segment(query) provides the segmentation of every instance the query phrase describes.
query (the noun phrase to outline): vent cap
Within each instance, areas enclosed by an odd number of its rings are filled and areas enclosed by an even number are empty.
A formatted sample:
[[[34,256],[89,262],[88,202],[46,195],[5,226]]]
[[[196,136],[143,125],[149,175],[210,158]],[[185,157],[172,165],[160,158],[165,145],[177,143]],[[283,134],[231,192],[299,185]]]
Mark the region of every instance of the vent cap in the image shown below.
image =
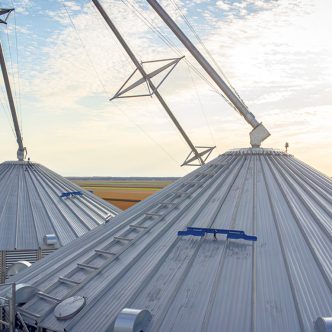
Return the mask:
[[[18,261],[9,266],[7,273],[7,276],[10,277],[15,275],[23,270],[30,267],[31,265],[31,263],[27,261],[25,261],[21,260],[23,261]]]
[[[332,332],[332,317],[319,317],[315,322],[314,328],[315,326],[315,332]]]
[[[15,285],[15,290],[16,304],[18,305],[22,305],[28,302],[38,291],[38,289],[28,284],[22,283]],[[7,294],[7,298],[11,299],[10,298],[12,297],[12,293],[10,289]]]
[[[46,245],[54,245],[58,243],[58,240],[56,235],[54,234],[46,234],[44,237],[44,241]]]
[[[145,332],[149,323],[152,319],[152,315],[148,310],[144,310],[128,308],[124,308],[118,315],[115,321],[114,326],[114,332]]]

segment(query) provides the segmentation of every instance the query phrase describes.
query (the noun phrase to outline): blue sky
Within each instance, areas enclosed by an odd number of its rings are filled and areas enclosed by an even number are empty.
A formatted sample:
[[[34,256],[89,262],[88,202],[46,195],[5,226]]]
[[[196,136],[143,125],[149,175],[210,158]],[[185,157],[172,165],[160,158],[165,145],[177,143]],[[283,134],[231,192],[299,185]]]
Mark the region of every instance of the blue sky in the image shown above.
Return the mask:
[[[32,160],[39,162],[64,175],[153,176],[181,176],[192,169],[179,166],[190,151],[156,100],[151,98],[108,100],[117,90],[134,69],[132,64],[89,1],[51,1],[9,0],[0,2],[2,7],[16,7],[16,14],[9,17],[8,28],[1,26],[1,37],[23,128],[24,141]],[[182,18],[178,7],[189,20],[213,57],[259,121],[263,121],[273,135],[263,145],[282,149],[287,140],[290,144],[290,152],[328,175],[332,174],[331,146],[332,140],[331,120],[332,100],[332,47],[328,31],[332,31],[332,24],[328,16],[332,6],[329,0],[235,0],[231,1],[185,0],[161,1],[166,9],[197,45],[201,47]],[[181,61],[160,90],[185,129],[196,145],[218,145],[213,157],[231,148],[249,146],[249,126],[224,100],[192,71],[185,61]],[[183,55],[199,69],[197,64],[143,0],[103,0],[102,3],[140,60],[151,60]],[[8,120],[9,111],[2,91],[0,117],[0,152],[3,160],[15,159],[16,145]],[[164,44],[160,38],[138,18],[133,6],[178,48],[178,53]],[[15,18],[18,43],[18,68],[15,38]]]

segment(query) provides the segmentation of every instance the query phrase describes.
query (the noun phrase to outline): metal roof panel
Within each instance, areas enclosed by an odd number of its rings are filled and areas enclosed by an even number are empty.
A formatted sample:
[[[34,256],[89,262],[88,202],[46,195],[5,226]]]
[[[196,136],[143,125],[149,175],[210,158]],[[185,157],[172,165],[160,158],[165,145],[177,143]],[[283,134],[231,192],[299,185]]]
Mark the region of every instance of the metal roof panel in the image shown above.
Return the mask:
[[[314,331],[314,320],[320,316],[331,316],[332,308],[332,258],[331,219],[332,185],[331,180],[288,154],[273,149],[252,148],[229,151],[119,215],[110,223],[88,233],[44,259],[11,280],[32,284],[48,294],[62,298],[75,295],[87,297],[87,303],[80,313],[65,321],[60,321],[53,315],[54,303],[48,303],[36,296],[22,308],[40,314],[39,326],[52,330],[68,330],[72,331],[93,330],[104,331],[112,325],[122,308],[148,309],[152,315],[149,331],[265,331]],[[216,241],[213,235],[180,237],[176,233],[188,227],[223,228],[243,231],[258,238],[256,242],[229,239],[218,233]],[[70,285],[62,283],[60,276],[80,283]],[[28,315],[23,315],[27,323],[32,322]]]

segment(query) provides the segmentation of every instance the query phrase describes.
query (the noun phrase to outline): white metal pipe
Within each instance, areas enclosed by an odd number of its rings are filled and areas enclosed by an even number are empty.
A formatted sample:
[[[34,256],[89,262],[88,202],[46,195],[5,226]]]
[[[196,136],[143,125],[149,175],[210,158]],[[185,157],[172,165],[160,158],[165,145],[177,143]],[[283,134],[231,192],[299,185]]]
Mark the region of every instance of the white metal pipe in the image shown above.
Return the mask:
[[[211,78],[217,85],[227,97],[234,106],[245,119],[254,129],[260,126],[260,129],[265,128],[259,134],[258,142],[263,140],[270,135],[263,125],[258,122],[255,117],[241,100],[232,90],[221,77],[217,72],[204,57],[201,53],[183,32],[180,28],[156,0],[147,0],[147,1],[165,23],[172,31],[188,50],[196,60],[203,68]]]
[[[14,125],[16,136],[17,142],[19,147],[18,149],[17,156],[19,160],[23,160],[24,158],[25,149],[23,145],[23,141],[20,130],[17,117],[15,106],[11,89],[9,79],[3,54],[1,42],[0,43],[0,63],[7,95],[11,113]]]
[[[9,310],[9,332],[14,332],[15,330],[15,326],[16,308],[16,285],[17,284],[13,283],[11,285],[11,298],[9,302],[10,307]]]
[[[160,5],[157,1],[153,0],[147,0],[147,1],[167,25],[173,32],[176,36],[184,45],[197,61],[204,69],[213,80],[224,93],[236,108],[245,118],[250,125],[254,128],[259,124],[255,117],[247,108],[233,91],[229,87],[216,71],[209,63],[200,52],[168,14]]]

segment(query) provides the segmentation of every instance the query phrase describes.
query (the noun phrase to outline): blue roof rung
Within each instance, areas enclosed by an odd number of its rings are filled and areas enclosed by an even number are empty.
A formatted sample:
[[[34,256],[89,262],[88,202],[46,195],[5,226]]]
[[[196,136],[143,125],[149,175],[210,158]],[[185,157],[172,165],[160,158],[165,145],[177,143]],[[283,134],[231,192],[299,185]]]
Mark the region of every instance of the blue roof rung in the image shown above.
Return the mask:
[[[83,196],[83,192],[81,191],[72,191],[70,192],[65,192],[61,193],[60,198],[68,197],[79,196]]]
[[[217,234],[223,234],[227,235],[227,239],[241,239],[249,241],[257,241],[257,237],[252,235],[248,235],[243,231],[241,230],[225,229],[203,228],[193,227],[187,227],[187,230],[178,232],[178,236],[186,236],[190,235],[202,237],[203,236],[207,233],[216,235]]]
[[[200,237],[205,235],[205,233],[201,231],[187,230],[185,231],[180,231],[178,232],[178,236],[188,236],[186,235],[200,236]]]

